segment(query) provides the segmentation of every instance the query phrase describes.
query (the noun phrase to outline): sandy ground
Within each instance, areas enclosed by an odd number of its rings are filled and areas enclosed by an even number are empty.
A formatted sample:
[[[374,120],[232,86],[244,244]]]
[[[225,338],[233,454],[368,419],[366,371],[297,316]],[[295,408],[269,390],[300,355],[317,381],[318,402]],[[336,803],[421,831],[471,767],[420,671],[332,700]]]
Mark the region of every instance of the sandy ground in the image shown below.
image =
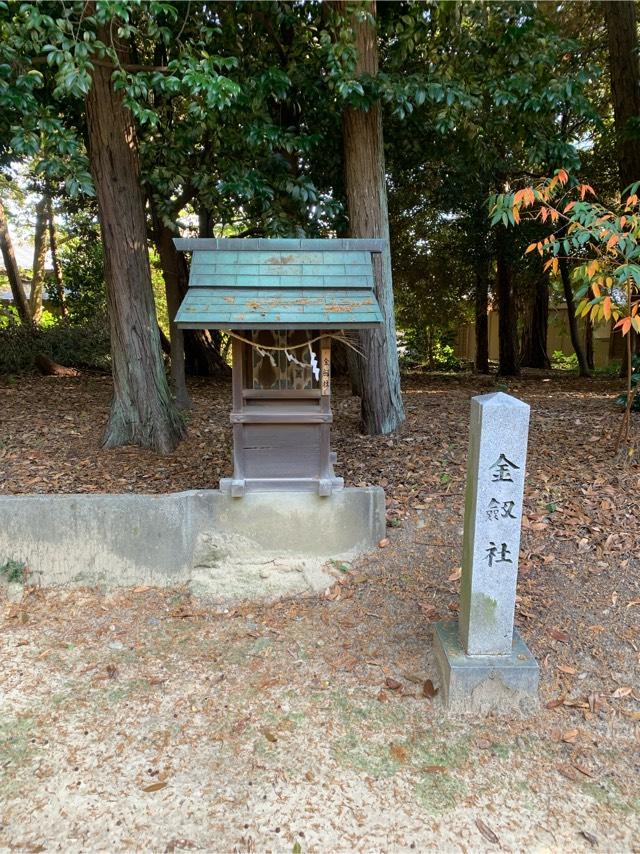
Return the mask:
[[[291,851],[518,850],[586,850],[597,840],[602,850],[636,850],[640,842],[637,727],[623,717],[564,720],[554,709],[528,721],[452,720],[443,715],[436,701],[423,697],[422,679],[437,678],[431,663],[429,633],[409,634],[402,607],[374,612],[365,588],[377,582],[349,582],[340,588],[340,599],[314,600],[219,614],[200,607],[179,592],[129,591],[107,597],[93,591],[31,593],[21,605],[5,605],[0,743],[0,847],[32,851],[131,850]]]
[[[398,437],[373,440],[357,436],[353,401],[339,400],[336,442],[350,483],[387,481],[390,545],[340,570],[342,580],[322,596],[226,609],[197,602],[185,590],[27,591],[21,602],[0,601],[0,849],[35,851],[205,850],[218,852],[439,851],[640,851],[640,602],[637,468],[612,463],[605,447],[619,416],[608,406],[612,385],[523,381],[516,392],[532,403],[532,439],[523,534],[517,624],[541,665],[541,712],[530,720],[456,719],[445,716],[427,681],[439,684],[432,657],[431,622],[456,616],[468,399],[474,382],[420,381],[407,387],[408,425]],[[73,454],[96,455],[113,476],[138,487],[158,465],[149,454],[89,452],[81,385],[66,380],[74,394],[55,397],[75,433],[54,469],[69,475],[50,484],[65,491],[99,482],[91,466],[73,466]],[[36,455],[43,436],[25,435],[21,421],[25,399],[4,434],[5,491],[30,491],[32,478],[45,485],[48,457]],[[192,448],[164,469],[186,478],[200,446],[191,436]],[[215,430],[205,392],[193,415],[193,430]],[[47,390],[53,387],[34,380],[33,394]],[[36,454],[30,470],[20,457]]]

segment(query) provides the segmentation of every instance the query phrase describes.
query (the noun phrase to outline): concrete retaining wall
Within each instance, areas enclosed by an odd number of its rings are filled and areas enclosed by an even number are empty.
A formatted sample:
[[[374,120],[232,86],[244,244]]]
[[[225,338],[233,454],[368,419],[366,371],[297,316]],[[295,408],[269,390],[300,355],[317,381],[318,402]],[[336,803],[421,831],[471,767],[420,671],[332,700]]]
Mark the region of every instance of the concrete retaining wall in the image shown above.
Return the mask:
[[[326,498],[302,493],[256,493],[237,500],[213,490],[154,495],[50,495],[0,496],[0,566],[10,559],[24,562],[41,585],[180,585],[189,583],[195,594],[224,601],[248,598],[270,598],[285,594],[322,589],[333,580],[323,565],[331,558],[349,559],[374,548],[385,531],[384,491],[379,487],[343,489]]]

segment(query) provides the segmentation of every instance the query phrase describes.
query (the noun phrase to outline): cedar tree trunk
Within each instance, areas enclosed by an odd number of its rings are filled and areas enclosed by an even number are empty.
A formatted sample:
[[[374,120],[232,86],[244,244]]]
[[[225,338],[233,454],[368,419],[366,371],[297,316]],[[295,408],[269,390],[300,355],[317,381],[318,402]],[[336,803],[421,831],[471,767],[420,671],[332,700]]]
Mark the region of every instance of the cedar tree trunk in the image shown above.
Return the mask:
[[[608,53],[612,96],[614,112],[621,191],[640,178],[640,139],[632,137],[628,132],[629,120],[640,116],[640,67],[639,63],[636,12],[635,0],[608,0],[603,4],[608,40]]]
[[[54,275],[55,287],[61,314],[64,318],[67,314],[67,309],[64,288],[62,271],[58,251],[57,239],[52,201],[50,195],[46,195],[47,209],[47,219],[49,234],[49,245],[51,256]]]
[[[220,336],[218,332],[209,330],[179,330],[175,328],[182,338],[182,343],[178,342],[178,361],[170,360],[175,393],[179,406],[188,399],[182,393],[178,396],[178,390],[182,381],[173,371],[180,371],[180,347],[183,351],[184,373],[191,376],[228,376],[231,370],[220,352]],[[177,251],[172,240],[178,234],[163,224],[154,212],[154,241],[158,250],[165,286],[171,322],[174,318],[178,308],[187,293],[189,273],[187,262],[183,253]],[[173,357],[173,324],[170,328],[171,342],[171,353]],[[169,308],[170,304],[176,308]]]
[[[475,282],[475,369],[477,373],[488,374],[489,370],[488,325],[488,294],[489,290],[488,273],[489,264],[487,258],[478,256],[476,261],[475,268],[476,277]]]
[[[103,442],[107,448],[133,444],[167,453],[173,450],[184,433],[184,425],[171,397],[163,362],[150,273],[143,194],[140,183],[136,135],[131,114],[123,105],[122,93],[113,90],[110,69],[97,64],[92,71],[92,84],[86,99],[87,124],[91,170],[97,196],[105,258],[105,275],[110,325],[114,394]],[[109,44],[109,32],[98,31],[99,40]]]
[[[367,111],[347,107],[343,114],[343,146],[345,182],[350,236],[356,238],[382,238],[387,244],[382,256],[374,256],[376,266],[376,293],[383,317],[383,327],[362,332],[361,341],[364,358],[360,360],[362,425],[365,432],[371,435],[392,433],[405,419],[401,392],[395,323],[384,156],[381,107],[376,102]],[[378,61],[375,25],[354,18],[352,22],[357,53],[356,76],[363,74],[377,75]],[[375,0],[367,5],[367,11],[375,16],[376,8]],[[344,11],[347,3],[341,2],[339,7]]]
[[[501,228],[497,238],[497,256],[496,291],[499,314],[499,365],[498,374],[504,376],[519,376],[519,368],[517,356],[517,319],[512,280],[512,268],[505,244],[506,236]]]
[[[578,360],[579,374],[582,377],[589,377],[590,373],[583,346],[580,338],[575,310],[575,306],[571,284],[568,264],[566,258],[559,258],[559,268],[567,309],[568,320],[571,342]]]
[[[0,200],[0,249],[2,253],[5,269],[9,282],[14,303],[22,323],[32,323],[32,317],[29,302],[25,293],[14,250],[3,205]]]
[[[184,337],[183,332],[174,321],[181,303],[180,288],[179,254],[175,249],[172,231],[154,216],[154,225],[155,239],[163,274],[170,328],[171,359],[171,374],[176,402],[180,409],[191,409],[191,400],[186,386],[185,369]]]
[[[34,251],[30,300],[30,308],[33,321],[38,324],[42,315],[44,283],[45,275],[46,238],[47,224],[47,200],[44,195],[36,204],[36,215],[34,239]]]
[[[631,119],[640,117],[640,67],[638,55],[637,20],[635,0],[617,0],[603,3],[608,43],[608,54],[612,97],[614,112],[618,166],[621,193],[633,182],[640,180],[640,138],[630,132],[629,123]],[[627,375],[627,360],[623,358],[620,370],[621,378]],[[632,329],[628,334],[632,336],[632,345],[635,350],[638,344],[637,333]]]
[[[520,362],[521,366],[543,369],[550,368],[550,362],[547,351],[547,343],[549,308],[549,288],[547,275],[539,275],[534,282],[532,293],[529,300],[527,315],[523,328],[521,354]]]

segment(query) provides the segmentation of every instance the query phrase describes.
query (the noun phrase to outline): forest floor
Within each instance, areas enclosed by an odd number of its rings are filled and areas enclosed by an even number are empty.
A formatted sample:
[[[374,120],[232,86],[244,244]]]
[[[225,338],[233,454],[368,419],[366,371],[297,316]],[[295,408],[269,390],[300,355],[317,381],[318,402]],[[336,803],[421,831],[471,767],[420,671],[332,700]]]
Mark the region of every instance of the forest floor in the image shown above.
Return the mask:
[[[389,544],[355,562],[326,594],[226,609],[204,604],[182,589],[27,590],[21,602],[0,601],[0,849],[36,851],[125,850],[258,852],[560,850],[640,851],[640,474],[635,460],[615,458],[612,450],[621,412],[612,404],[620,382],[559,376],[529,377],[510,383],[509,391],[532,404],[531,429],[516,622],[541,667],[541,713],[528,720],[450,718],[439,708],[430,623],[456,614],[458,595],[469,396],[495,388],[491,378],[410,376],[405,380],[406,424],[395,437],[369,438],[357,433],[357,402],[338,387],[334,436],[339,471],[350,485],[383,484],[387,494]],[[0,492],[157,491],[215,487],[220,476],[230,474],[229,388],[195,381],[188,439],[167,459],[134,449],[102,451],[97,446],[111,396],[108,378],[89,375],[80,378],[0,378]],[[634,415],[634,441],[638,446],[639,418]]]

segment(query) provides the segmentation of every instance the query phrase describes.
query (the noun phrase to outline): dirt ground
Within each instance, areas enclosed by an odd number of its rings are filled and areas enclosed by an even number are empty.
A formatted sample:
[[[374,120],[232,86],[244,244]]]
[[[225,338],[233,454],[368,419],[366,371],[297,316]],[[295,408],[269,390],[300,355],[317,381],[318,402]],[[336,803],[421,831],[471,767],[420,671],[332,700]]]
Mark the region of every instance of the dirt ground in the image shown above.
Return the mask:
[[[37,851],[123,850],[275,852],[382,851],[640,851],[640,683],[639,472],[635,459],[614,458],[612,446],[621,413],[612,405],[619,383],[609,380],[580,381],[569,377],[530,377],[510,384],[509,391],[532,404],[531,433],[516,622],[541,666],[541,710],[531,720],[451,719],[440,710],[432,651],[431,622],[455,616],[458,593],[469,396],[496,388],[491,378],[410,376],[405,383],[407,423],[396,437],[367,438],[357,432],[357,402],[338,388],[334,439],[339,471],[350,485],[381,484],[387,489],[389,545],[341,570],[340,582],[320,596],[226,609],[197,602],[186,590],[28,590],[21,602],[0,601],[0,849]],[[110,381],[100,376],[0,379],[0,492],[157,491],[212,487],[230,470],[229,390],[226,386],[195,382],[188,439],[167,459],[133,449],[102,451],[96,447],[109,404]]]

